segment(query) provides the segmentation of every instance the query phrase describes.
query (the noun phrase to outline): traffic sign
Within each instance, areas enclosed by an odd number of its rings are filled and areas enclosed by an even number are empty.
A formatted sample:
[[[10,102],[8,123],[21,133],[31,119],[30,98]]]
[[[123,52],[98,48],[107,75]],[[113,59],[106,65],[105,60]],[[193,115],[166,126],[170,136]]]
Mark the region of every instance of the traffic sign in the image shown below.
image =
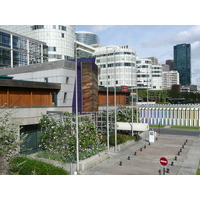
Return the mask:
[[[161,165],[166,166],[168,164],[168,160],[164,157],[161,157],[160,160],[159,160]]]

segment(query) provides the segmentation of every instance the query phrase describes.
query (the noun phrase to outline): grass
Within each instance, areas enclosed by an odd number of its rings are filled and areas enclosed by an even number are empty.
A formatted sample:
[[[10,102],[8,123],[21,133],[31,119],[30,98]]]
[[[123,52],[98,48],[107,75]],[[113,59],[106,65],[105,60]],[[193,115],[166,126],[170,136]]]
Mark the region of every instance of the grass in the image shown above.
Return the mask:
[[[200,168],[199,168],[196,173],[196,175],[200,175]]]
[[[9,170],[11,174],[18,175],[68,175],[69,173],[63,169],[61,168],[48,163],[43,162],[35,159],[28,158],[24,156],[19,156],[12,159],[9,164]]]
[[[150,128],[160,128],[158,127],[163,128],[166,126],[164,125],[159,125],[161,126],[157,125],[149,125]]]
[[[188,129],[199,129],[199,127],[195,127],[183,126],[172,126],[169,128],[175,128]]]

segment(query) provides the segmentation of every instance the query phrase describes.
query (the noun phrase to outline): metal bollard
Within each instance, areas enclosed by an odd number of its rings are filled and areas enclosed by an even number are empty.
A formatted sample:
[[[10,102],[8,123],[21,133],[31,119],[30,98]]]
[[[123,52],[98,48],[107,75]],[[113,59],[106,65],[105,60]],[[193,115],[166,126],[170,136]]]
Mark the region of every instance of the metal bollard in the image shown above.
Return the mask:
[[[177,156],[175,156],[174,160],[177,160]]]
[[[166,173],[169,173],[169,168],[167,168],[166,171]]]
[[[150,146],[150,141],[149,144]]]
[[[119,165],[122,166],[122,162],[121,160]]]
[[[187,138],[186,140],[186,144],[188,142]]]
[[[180,152],[178,151],[177,155],[180,155]]]
[[[174,162],[171,162],[171,166],[174,166]]]
[[[160,176],[161,174],[161,170],[159,168],[158,172]]]
[[[142,151],[142,148],[140,148],[140,151]]]
[[[134,152],[134,155],[137,155],[137,152]]]
[[[184,145],[182,145],[182,148],[184,148]]]
[[[144,149],[146,149],[146,145],[144,145]]]
[[[157,140],[158,140],[157,136],[156,139]]]
[[[128,160],[130,160],[130,156],[128,156]]]
[[[182,152],[182,149],[180,149],[180,152]]]

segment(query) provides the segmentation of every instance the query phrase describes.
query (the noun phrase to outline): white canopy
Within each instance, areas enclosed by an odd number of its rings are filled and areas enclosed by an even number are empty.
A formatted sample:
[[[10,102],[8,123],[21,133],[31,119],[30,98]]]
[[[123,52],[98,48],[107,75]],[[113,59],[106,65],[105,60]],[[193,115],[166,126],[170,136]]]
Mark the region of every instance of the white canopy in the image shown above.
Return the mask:
[[[133,126],[133,131],[148,131],[149,129],[149,124],[147,123],[137,123],[121,122],[117,122],[117,130],[130,130],[131,132]]]

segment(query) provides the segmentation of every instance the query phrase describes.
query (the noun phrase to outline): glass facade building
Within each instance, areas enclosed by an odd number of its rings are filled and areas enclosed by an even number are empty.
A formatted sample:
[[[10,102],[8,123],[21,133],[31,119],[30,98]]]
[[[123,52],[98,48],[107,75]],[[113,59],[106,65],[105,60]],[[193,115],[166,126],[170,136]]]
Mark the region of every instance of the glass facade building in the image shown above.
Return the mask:
[[[0,67],[8,67],[12,68],[14,67],[27,65],[37,63],[41,63],[48,62],[48,47],[45,43],[14,33],[7,31],[3,29],[0,29]]]
[[[95,34],[91,32],[79,31],[77,31],[76,34],[76,40],[80,42],[88,45],[97,44],[99,43],[99,37]]]
[[[76,40],[75,31],[75,26],[73,25],[0,25],[0,29],[1,28],[20,34],[40,41],[45,42],[48,46],[48,55],[49,61],[53,61],[61,59],[69,59],[74,58],[74,41]]]
[[[191,83],[191,48],[190,44],[181,44],[174,46],[174,70],[177,70],[179,72],[180,78],[180,84],[183,86],[192,84]]]

